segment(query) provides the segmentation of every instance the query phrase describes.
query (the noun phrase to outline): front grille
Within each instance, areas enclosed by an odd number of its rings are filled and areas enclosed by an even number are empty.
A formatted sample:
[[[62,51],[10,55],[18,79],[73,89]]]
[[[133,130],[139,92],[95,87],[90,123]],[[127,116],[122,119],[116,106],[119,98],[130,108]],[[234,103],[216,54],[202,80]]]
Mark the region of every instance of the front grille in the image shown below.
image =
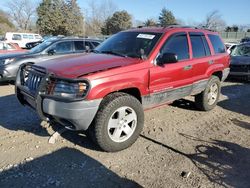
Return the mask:
[[[249,72],[250,70],[250,65],[232,65],[231,63],[230,67],[230,71],[233,72]]]
[[[45,75],[39,72],[37,72],[33,69],[26,71],[26,76],[24,86],[26,86],[31,93],[32,94],[34,95],[36,92],[44,76]]]

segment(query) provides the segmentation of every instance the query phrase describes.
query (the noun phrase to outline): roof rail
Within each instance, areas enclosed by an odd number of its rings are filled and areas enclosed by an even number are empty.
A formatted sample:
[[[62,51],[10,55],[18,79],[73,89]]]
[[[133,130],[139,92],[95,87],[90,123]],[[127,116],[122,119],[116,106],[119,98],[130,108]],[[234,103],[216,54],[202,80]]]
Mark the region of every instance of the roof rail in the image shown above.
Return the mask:
[[[198,27],[194,26],[185,25],[173,24],[171,25],[166,25],[164,28],[164,29],[169,28],[189,28],[198,29]]]
[[[188,28],[197,29],[201,29],[210,31],[215,32],[215,30],[206,28],[207,27],[201,26],[196,26],[182,25],[175,24],[173,25],[168,25],[163,28],[163,29],[170,28]]]

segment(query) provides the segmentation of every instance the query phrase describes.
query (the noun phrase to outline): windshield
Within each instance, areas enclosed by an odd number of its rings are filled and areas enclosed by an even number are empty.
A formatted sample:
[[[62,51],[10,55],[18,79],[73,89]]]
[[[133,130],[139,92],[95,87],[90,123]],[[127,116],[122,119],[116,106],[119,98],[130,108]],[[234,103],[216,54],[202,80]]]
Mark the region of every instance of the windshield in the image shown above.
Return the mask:
[[[99,45],[95,50],[95,52],[100,53],[106,53],[127,57],[133,57],[137,58],[148,57],[148,56],[156,44],[160,37],[161,37],[162,33],[158,33],[138,32],[121,32],[119,33],[114,35]]]
[[[36,46],[29,51],[32,53],[37,53],[41,52],[53,43],[56,39],[55,38],[51,38],[51,39],[46,40],[40,44]]]
[[[250,44],[248,45],[239,45],[235,47],[231,54],[231,56],[250,56]]]

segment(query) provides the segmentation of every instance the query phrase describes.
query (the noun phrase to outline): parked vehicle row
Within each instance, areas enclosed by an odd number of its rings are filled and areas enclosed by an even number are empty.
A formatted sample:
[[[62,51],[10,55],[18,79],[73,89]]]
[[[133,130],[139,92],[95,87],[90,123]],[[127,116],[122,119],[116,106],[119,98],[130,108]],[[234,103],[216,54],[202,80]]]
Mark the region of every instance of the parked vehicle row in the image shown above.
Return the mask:
[[[11,32],[7,32],[5,35],[5,41],[9,43],[13,43],[17,44],[20,48],[26,48],[26,44],[30,42],[36,42],[42,40],[42,39],[41,35],[33,33],[25,33]]]
[[[5,42],[6,41],[0,41],[0,54],[14,53],[19,52],[25,52],[26,50],[19,47],[17,44]]]
[[[7,81],[15,81],[17,72],[20,65],[30,62],[34,63],[38,63],[47,60],[69,55],[75,54],[82,53],[89,49],[94,49],[98,45],[99,45],[101,41],[97,40],[86,39],[74,38],[69,38],[66,37],[62,38],[53,38],[49,39],[37,46],[33,48],[25,53],[16,53],[8,54],[0,56],[0,82]]]

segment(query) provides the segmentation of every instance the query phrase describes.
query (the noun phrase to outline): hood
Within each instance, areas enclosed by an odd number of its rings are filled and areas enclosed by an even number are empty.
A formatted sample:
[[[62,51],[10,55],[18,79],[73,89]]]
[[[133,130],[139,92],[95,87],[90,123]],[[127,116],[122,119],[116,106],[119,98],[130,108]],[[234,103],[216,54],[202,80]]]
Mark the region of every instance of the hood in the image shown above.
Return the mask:
[[[7,54],[0,54],[0,60],[3,59],[17,58],[24,57],[32,55],[30,52],[26,51],[22,52],[15,52]]]
[[[122,57],[106,54],[99,54],[92,53],[88,54],[72,55],[66,57],[53,59],[53,60],[44,61],[37,64],[35,64],[46,69],[50,72],[52,72],[58,76],[60,76],[70,78],[76,78],[86,74],[109,69],[128,65],[132,64],[137,63],[141,60],[139,59],[127,57]]]
[[[235,65],[250,65],[250,56],[231,56],[230,64]]]

